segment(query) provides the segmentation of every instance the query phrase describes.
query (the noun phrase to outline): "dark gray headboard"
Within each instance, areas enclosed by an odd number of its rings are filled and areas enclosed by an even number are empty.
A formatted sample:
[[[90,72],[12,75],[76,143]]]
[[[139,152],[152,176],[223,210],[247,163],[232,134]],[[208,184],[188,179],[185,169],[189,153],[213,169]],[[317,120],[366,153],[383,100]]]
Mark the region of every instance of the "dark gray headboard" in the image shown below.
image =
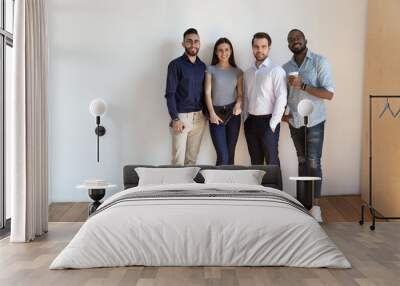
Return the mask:
[[[262,183],[263,186],[270,187],[282,190],[282,179],[280,167],[276,165],[264,165],[242,166],[237,165],[223,166],[201,165],[196,165],[202,169],[214,169],[235,170],[239,170],[254,169],[267,171],[263,178]],[[126,165],[123,169],[123,175],[124,189],[135,187],[138,185],[139,178],[137,174],[134,169],[137,167],[141,167],[156,168],[154,167],[163,168],[169,168],[174,167],[178,168],[184,166],[160,165],[162,166],[146,165]],[[200,173],[193,179],[198,183],[204,183],[204,179]]]

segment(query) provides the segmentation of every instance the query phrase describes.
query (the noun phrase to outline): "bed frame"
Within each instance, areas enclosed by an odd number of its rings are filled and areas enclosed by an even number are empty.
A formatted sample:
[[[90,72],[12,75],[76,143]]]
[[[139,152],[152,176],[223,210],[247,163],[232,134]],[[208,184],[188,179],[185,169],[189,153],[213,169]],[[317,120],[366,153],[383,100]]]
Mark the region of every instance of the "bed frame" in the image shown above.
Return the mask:
[[[266,187],[270,187],[282,190],[282,177],[280,167],[276,165],[262,165],[244,166],[236,165],[222,166],[202,165],[198,165],[202,170],[207,169],[237,170],[247,170],[251,169],[262,170],[267,171],[262,180],[262,185]],[[138,185],[139,177],[134,169],[138,167],[157,168],[180,168],[183,166],[162,165],[158,166],[150,165],[126,165],[123,169],[123,177],[124,189],[135,187]],[[194,180],[198,183],[204,183],[204,179],[200,173],[198,173]]]

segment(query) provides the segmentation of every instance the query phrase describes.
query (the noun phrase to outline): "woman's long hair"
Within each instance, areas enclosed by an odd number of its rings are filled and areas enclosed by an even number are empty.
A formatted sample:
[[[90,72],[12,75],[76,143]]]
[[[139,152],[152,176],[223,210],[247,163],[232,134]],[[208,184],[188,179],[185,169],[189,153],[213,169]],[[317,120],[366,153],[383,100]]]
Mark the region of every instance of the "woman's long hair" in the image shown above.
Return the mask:
[[[237,66],[235,62],[234,55],[234,53],[232,45],[229,39],[222,37],[224,38],[219,38],[216,42],[214,46],[213,55],[211,63],[211,65],[215,65],[219,63],[219,60],[217,54],[217,49],[220,44],[224,44],[225,43],[229,45],[231,50],[231,54],[228,60],[231,66],[236,68]]]

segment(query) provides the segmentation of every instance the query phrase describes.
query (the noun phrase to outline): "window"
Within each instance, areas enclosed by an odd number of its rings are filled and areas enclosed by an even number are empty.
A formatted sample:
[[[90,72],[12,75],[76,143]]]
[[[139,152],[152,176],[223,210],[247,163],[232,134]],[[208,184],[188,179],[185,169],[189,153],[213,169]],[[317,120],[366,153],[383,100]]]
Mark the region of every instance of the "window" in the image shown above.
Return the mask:
[[[10,195],[6,193],[5,182],[5,109],[6,102],[5,100],[7,96],[11,91],[11,73],[13,62],[12,56],[13,38],[14,6],[14,0],[0,0],[0,77],[0,228],[1,230],[0,235],[5,231],[9,230],[10,214]]]
[[[13,29],[14,13],[14,0],[5,0],[5,13],[6,15],[5,20],[5,24],[4,26],[6,31],[13,33]]]

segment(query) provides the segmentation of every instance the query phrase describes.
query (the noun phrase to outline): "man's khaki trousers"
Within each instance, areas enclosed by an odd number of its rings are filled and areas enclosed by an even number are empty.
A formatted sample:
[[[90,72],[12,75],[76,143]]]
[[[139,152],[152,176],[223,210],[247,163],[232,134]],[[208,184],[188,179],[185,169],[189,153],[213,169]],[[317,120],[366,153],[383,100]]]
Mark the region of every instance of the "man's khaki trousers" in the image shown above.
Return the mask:
[[[195,165],[200,148],[202,137],[205,130],[206,124],[206,119],[203,114],[201,110],[197,112],[183,113],[178,114],[179,118],[185,126],[183,132],[180,133],[175,131],[171,128],[170,129],[172,137],[172,158],[171,165]]]

